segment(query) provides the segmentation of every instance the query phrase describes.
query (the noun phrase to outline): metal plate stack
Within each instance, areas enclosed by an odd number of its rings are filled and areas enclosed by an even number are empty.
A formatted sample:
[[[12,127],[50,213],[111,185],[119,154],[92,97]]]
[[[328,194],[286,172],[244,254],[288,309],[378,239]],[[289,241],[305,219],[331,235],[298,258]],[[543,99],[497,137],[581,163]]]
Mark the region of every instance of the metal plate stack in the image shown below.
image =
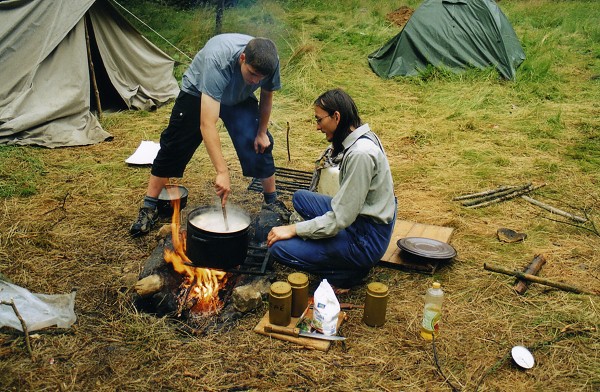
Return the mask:
[[[421,260],[425,262],[432,260],[441,261],[451,261],[456,255],[456,250],[450,245],[444,242],[428,238],[420,237],[406,237],[397,241],[397,245],[405,255],[409,257],[413,262]]]

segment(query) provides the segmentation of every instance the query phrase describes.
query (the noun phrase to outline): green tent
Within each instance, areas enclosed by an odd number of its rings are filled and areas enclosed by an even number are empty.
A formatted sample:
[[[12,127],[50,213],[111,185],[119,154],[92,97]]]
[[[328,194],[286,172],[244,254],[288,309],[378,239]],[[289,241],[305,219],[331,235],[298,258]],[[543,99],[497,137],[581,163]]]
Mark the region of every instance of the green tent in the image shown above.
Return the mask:
[[[413,14],[401,32],[379,49],[368,56],[369,64],[376,74],[384,78],[396,76],[413,76],[426,69],[428,65],[460,72],[472,67],[480,68],[495,67],[503,78],[515,80],[516,69],[526,58],[520,43],[509,21],[493,0],[425,0]]]

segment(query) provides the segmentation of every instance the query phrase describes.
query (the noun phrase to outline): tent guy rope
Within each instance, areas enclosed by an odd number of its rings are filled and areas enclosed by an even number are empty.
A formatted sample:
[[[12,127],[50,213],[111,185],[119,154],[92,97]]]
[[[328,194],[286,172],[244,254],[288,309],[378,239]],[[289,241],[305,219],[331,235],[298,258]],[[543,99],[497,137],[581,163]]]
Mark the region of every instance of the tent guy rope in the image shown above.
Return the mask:
[[[178,48],[167,39],[139,18],[138,17],[115,0],[111,1],[118,6],[145,26],[166,42],[175,49],[188,59],[191,63],[192,59],[191,57],[190,57],[184,52]]]

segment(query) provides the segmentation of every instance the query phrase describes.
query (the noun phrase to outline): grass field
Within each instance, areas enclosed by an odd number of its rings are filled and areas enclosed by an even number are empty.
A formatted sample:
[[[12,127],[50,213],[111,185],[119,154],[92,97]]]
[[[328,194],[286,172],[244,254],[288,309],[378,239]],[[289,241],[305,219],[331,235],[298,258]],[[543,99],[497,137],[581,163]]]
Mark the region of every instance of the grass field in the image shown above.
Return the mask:
[[[0,331],[0,390],[123,391],[169,390],[248,391],[314,390],[331,391],[449,391],[453,386],[464,391],[596,391],[600,389],[600,298],[533,283],[523,297],[513,292],[514,278],[482,269],[484,262],[521,270],[539,253],[548,259],[539,276],[591,290],[600,287],[600,7],[600,1],[502,0],[499,4],[517,32],[527,57],[513,82],[501,80],[493,69],[468,71],[459,75],[431,69],[413,78],[380,79],[370,70],[366,57],[401,30],[385,16],[401,7],[418,8],[420,1],[385,2],[370,0],[241,1],[225,10],[222,31],[270,37],[277,43],[281,58],[283,90],[276,92],[270,130],[275,138],[274,154],[278,166],[308,171],[327,144],[314,125],[312,101],[325,90],[341,86],[355,98],[362,117],[381,138],[391,163],[401,220],[455,228],[450,242],[459,253],[455,261],[432,276],[376,267],[368,279],[388,284],[390,292],[386,325],[375,329],[361,323],[362,311],[350,310],[344,328],[348,341],[346,350],[335,344],[327,354],[268,339],[252,331],[267,307],[245,316],[230,332],[196,336],[181,334],[170,320],[136,312],[129,291],[157,241],[153,235],[140,239],[129,239],[128,232],[146,188],[149,168],[128,167],[124,162],[142,140],[157,140],[168,120],[171,104],[152,112],[107,113],[101,122],[115,140],[93,146],[57,149],[0,146],[0,274],[35,293],[65,293],[77,286],[76,311],[79,321],[67,332],[38,333],[31,341],[35,360],[30,359],[22,335],[6,329]],[[183,11],[139,0],[126,7],[172,44],[168,43],[133,18],[131,22],[180,63],[175,72],[179,79],[189,60],[170,44],[192,58],[214,32],[214,11],[210,6]],[[585,225],[571,222],[518,198],[479,209],[465,209],[453,196],[528,182],[543,186],[531,196],[564,211],[590,218]],[[425,290],[436,279],[447,292],[437,353],[418,334]],[[190,190],[189,207],[213,202],[213,170],[205,150],[201,146],[180,182]],[[230,202],[259,209],[261,196],[245,190],[250,180],[243,177],[224,128],[222,137],[234,187]],[[515,344],[531,347],[537,366],[527,371],[518,370],[506,357]],[[503,226],[528,234],[524,243],[500,243],[495,231]],[[365,286],[339,298],[342,302],[364,303]],[[290,160],[285,144],[289,126]],[[436,368],[436,359],[448,381]],[[289,271],[276,270],[281,278]]]

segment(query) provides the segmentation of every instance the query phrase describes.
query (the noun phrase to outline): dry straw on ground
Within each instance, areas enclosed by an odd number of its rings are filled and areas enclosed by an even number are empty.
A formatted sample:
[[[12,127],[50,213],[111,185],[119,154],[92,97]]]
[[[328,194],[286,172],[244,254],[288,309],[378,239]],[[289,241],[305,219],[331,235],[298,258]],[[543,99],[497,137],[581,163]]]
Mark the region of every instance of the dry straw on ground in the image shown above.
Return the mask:
[[[3,379],[14,388],[21,384],[25,390],[144,390],[155,387],[168,390],[424,390],[449,390],[436,368],[431,345],[418,336],[423,294],[433,277],[377,267],[368,280],[385,282],[390,288],[388,320],[383,328],[370,328],[361,323],[361,310],[350,310],[342,332],[349,338],[345,349],[335,344],[328,353],[307,351],[251,332],[266,308],[245,317],[229,332],[206,336],[186,336],[173,321],[137,313],[130,303],[130,289],[156,241],[152,235],[135,241],[126,234],[143,192],[148,169],[128,167],[122,161],[135,149],[140,137],[132,129],[148,129],[148,138],[155,138],[165,122],[169,107],[143,118],[130,113],[118,115],[119,124],[110,128],[116,140],[90,147],[42,151],[46,172],[39,194],[26,199],[6,199],[3,204],[3,257],[11,261],[4,271],[13,281],[37,293],[63,293],[77,287],[77,325],[63,333],[40,333],[33,336],[34,362],[29,359],[21,336],[8,332],[2,334]],[[449,198],[474,186],[457,179],[451,188],[427,185],[427,179],[397,183],[401,218],[457,228],[451,242],[460,253],[453,265],[439,271],[435,279],[442,281],[447,294],[441,336],[437,343],[438,361],[452,385],[472,391],[486,372],[496,365],[479,386],[479,390],[505,390],[512,385],[518,390],[561,390],[561,386],[573,385],[578,390],[591,390],[598,385],[597,334],[590,329],[597,326],[597,298],[567,293],[534,284],[522,298],[511,291],[512,278],[483,271],[482,262],[492,261],[520,269],[537,253],[545,253],[549,260],[542,275],[592,288],[598,281],[598,241],[576,230],[544,219],[538,210],[516,199],[481,211],[466,211]],[[200,149],[183,182],[190,189],[188,208],[212,202],[211,171],[205,152]],[[536,368],[526,372],[516,369],[509,360],[498,363],[513,345],[535,346]],[[234,189],[233,201],[256,211],[261,196],[243,191],[249,182],[233,167]],[[525,243],[500,245],[494,235],[499,225],[535,231]],[[297,141],[292,150],[292,168],[309,170],[317,148]],[[339,299],[345,302],[363,303],[364,286]],[[287,167],[281,146],[285,137],[283,130],[275,131],[280,161]],[[294,118],[294,112],[277,111],[275,118]],[[311,131],[292,127],[296,139]],[[402,164],[391,158],[393,168]],[[77,161],[77,169],[66,163]]]
[[[171,104],[151,113],[126,112],[106,115],[102,122],[115,140],[92,146],[53,150],[23,149],[43,162],[44,172],[39,174],[37,195],[2,199],[0,218],[0,272],[19,285],[37,293],[64,293],[76,288],[77,323],[67,331],[47,331],[32,334],[33,361],[29,357],[22,334],[5,329],[0,334],[0,390],[123,391],[284,391],[449,391],[452,385],[463,391],[594,391],[600,388],[599,296],[573,294],[533,283],[523,297],[512,292],[514,278],[483,270],[486,261],[521,270],[539,253],[548,259],[540,276],[592,289],[600,284],[600,240],[588,231],[551,220],[548,213],[519,199],[480,209],[465,209],[451,197],[504,185],[548,182],[536,196],[570,212],[587,211],[597,224],[600,199],[595,172],[584,171],[555,151],[579,140],[582,123],[598,131],[598,104],[575,100],[579,105],[554,105],[552,101],[511,106],[506,86],[493,80],[465,80],[449,88],[436,79],[418,86],[380,80],[364,66],[343,59],[350,56],[337,45],[315,40],[308,35],[295,44],[298,61],[287,66],[304,66],[300,77],[288,82],[303,87],[276,95],[271,130],[276,140],[275,155],[278,166],[311,171],[314,160],[326,146],[322,134],[314,129],[311,101],[326,88],[343,86],[355,97],[363,118],[381,137],[392,167],[401,219],[456,228],[450,243],[459,251],[456,260],[432,276],[376,267],[367,280],[385,282],[390,288],[386,325],[375,329],[362,324],[362,310],[350,310],[341,331],[347,336],[347,345],[334,344],[327,353],[308,350],[252,332],[267,306],[245,316],[229,331],[198,337],[183,333],[176,320],[138,313],[131,303],[131,288],[157,241],[153,235],[133,240],[127,234],[147,185],[149,168],[128,167],[124,162],[142,140],[156,140],[167,122]],[[441,282],[446,294],[440,335],[436,344],[438,364],[447,380],[438,371],[431,343],[423,341],[418,334],[425,290],[435,279]],[[214,202],[212,183],[214,174],[204,147],[199,148],[181,183],[189,189],[188,209]],[[250,180],[242,176],[227,134],[221,129],[225,157],[230,162],[234,192],[230,201],[257,213],[262,196],[245,190]],[[537,364],[529,371],[518,370],[506,356],[515,344],[531,347]],[[561,138],[536,139],[526,132],[550,133],[547,114],[561,112]],[[529,234],[525,242],[510,244],[498,242],[495,231],[504,226]],[[364,285],[339,298],[343,302],[364,303]],[[340,56],[339,66],[332,70],[318,60],[325,55]],[[290,126],[290,162],[285,145],[288,122]],[[501,101],[493,112],[481,101]],[[278,278],[290,272],[277,266]],[[555,148],[538,148],[544,142]]]

